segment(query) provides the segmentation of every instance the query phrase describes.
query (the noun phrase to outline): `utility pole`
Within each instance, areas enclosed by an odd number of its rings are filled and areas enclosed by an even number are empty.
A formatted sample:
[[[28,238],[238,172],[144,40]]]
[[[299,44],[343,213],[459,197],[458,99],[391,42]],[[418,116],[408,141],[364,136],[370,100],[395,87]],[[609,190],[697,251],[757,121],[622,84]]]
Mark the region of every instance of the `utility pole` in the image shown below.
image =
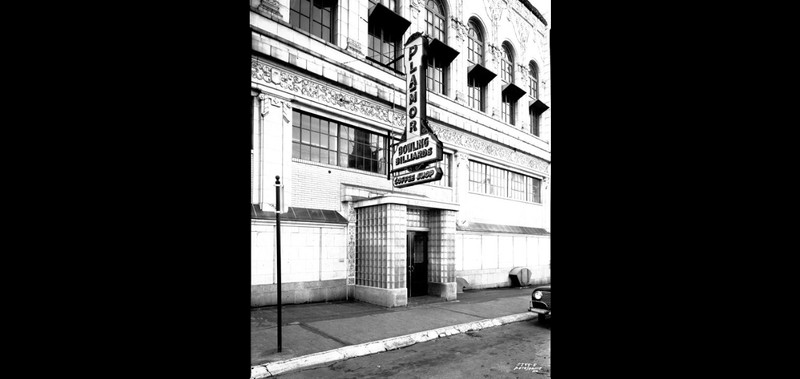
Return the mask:
[[[282,317],[281,300],[282,296],[281,285],[281,243],[280,220],[281,209],[280,188],[281,190],[280,176],[276,176],[276,180],[275,184],[276,188],[276,200],[275,204],[276,214],[276,227],[277,249],[277,329],[277,351],[282,353]]]

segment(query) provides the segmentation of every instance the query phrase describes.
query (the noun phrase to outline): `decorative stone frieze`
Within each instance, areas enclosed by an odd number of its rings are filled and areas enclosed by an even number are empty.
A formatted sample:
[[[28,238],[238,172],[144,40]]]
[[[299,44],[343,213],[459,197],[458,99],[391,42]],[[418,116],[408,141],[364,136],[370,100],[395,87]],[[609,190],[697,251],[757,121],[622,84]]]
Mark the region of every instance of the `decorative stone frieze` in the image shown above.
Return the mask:
[[[430,123],[430,126],[442,142],[460,147],[466,148],[476,152],[482,153],[492,157],[512,162],[521,166],[527,167],[545,176],[549,175],[548,170],[550,163],[542,159],[529,154],[524,153],[480,139],[438,124]],[[456,165],[460,165],[463,159],[461,154],[456,154]]]
[[[344,111],[366,117],[376,121],[402,128],[405,124],[405,114],[400,111],[394,111],[389,107],[331,86],[319,82],[309,77],[282,69],[271,65],[254,57],[251,61],[251,77],[255,81],[270,87],[279,88],[299,96],[324,105],[332,105]]]

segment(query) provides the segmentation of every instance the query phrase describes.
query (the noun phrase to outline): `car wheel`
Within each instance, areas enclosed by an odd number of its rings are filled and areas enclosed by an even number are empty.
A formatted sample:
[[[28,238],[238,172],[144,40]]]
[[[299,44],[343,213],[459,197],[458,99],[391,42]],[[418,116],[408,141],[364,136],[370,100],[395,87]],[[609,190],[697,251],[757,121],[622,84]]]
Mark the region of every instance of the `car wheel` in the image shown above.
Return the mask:
[[[546,317],[546,315],[544,314],[538,314],[538,321],[541,322],[545,321]]]

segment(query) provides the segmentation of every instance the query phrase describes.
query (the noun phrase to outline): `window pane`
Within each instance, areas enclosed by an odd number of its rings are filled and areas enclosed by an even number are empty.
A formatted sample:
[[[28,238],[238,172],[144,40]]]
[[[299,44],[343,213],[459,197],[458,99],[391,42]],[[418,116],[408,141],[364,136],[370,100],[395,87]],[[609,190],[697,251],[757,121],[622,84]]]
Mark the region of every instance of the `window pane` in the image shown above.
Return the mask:
[[[299,141],[300,139],[300,128],[298,127],[293,127],[292,130],[292,140],[295,141]]]
[[[300,16],[300,29],[308,31],[310,30],[309,23],[309,18]]]
[[[310,143],[310,133],[312,133],[308,130],[302,130],[302,137],[301,141],[304,143]]]
[[[319,141],[320,134],[316,132],[312,132],[311,134],[310,143],[313,145],[317,146],[320,144]]]
[[[311,149],[311,156],[310,160],[317,162],[320,160],[319,155],[319,148],[313,147]]]
[[[292,158],[300,158],[300,147],[301,145],[297,143],[293,143],[292,146]]]
[[[301,122],[301,115],[299,112],[295,111],[293,111],[293,115],[292,124],[294,126],[300,126]]]
[[[311,131],[319,132],[320,128],[320,119],[316,118],[317,117],[312,117],[310,121],[310,127]]]
[[[305,114],[303,114],[302,117],[302,124],[304,128],[309,128],[310,122],[311,117],[309,115]]]
[[[328,163],[328,158],[329,154],[328,150],[321,149],[319,153],[319,162],[324,163]]]
[[[306,145],[302,145],[301,148],[301,159],[309,160],[310,158],[310,146]]]

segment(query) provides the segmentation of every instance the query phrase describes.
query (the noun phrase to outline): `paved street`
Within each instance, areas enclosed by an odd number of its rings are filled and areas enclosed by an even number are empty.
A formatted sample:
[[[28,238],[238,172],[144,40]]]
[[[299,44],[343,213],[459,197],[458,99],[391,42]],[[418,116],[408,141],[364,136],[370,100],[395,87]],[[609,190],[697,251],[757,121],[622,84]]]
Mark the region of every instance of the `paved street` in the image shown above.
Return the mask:
[[[529,320],[451,336],[413,345],[406,348],[346,360],[327,365],[314,367],[278,376],[282,378],[362,378],[366,377],[399,378],[539,378],[550,377],[550,319],[542,323],[537,320]]]

